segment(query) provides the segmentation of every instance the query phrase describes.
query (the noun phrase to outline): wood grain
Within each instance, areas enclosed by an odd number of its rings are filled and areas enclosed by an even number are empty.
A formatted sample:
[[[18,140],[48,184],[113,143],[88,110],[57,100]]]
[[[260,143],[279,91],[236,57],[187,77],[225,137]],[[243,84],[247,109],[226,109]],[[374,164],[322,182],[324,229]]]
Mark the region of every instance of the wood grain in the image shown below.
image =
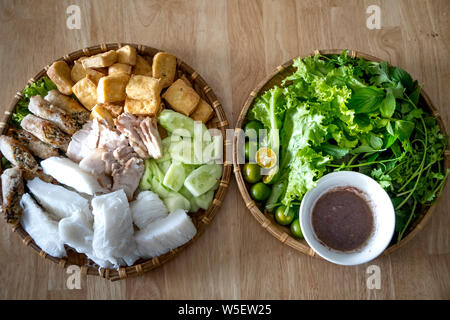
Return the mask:
[[[450,4],[449,0],[409,1],[309,0],[305,1],[275,0],[247,1],[242,0],[138,1],[103,0],[89,1],[28,1],[4,0],[0,4],[0,45],[1,112],[7,107],[16,91],[36,72],[55,58],[87,46],[111,42],[127,42],[140,43],[166,50],[180,57],[199,72],[215,91],[226,111],[229,122],[233,124],[248,94],[265,75],[290,58],[311,53],[315,49],[345,47],[373,54],[405,69],[421,82],[435,104],[439,109],[448,128],[450,118],[450,35],[449,30]],[[175,259],[163,267],[141,277],[112,283],[96,277],[82,277],[81,289],[69,290],[66,285],[69,275],[49,261],[45,261],[29,248],[25,247],[5,223],[0,223],[0,298],[7,299],[315,299],[450,299],[450,200],[448,186],[429,224],[407,245],[390,255],[357,267],[340,267],[321,260],[304,256],[285,246],[262,229],[247,211],[233,179],[223,206],[203,236]],[[66,8],[71,4],[78,4],[81,10],[81,30],[69,30],[66,26]],[[366,7],[373,4],[381,7],[381,30],[366,29]],[[381,290],[368,290],[366,268],[373,264],[381,268]]]

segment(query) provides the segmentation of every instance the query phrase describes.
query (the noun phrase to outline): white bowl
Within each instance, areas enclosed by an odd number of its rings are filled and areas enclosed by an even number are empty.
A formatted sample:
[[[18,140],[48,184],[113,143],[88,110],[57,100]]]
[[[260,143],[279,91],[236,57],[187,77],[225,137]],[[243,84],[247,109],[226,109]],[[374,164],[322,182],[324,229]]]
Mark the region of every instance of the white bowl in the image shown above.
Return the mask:
[[[311,248],[321,257],[333,263],[343,265],[355,265],[362,264],[374,259],[384,251],[391,241],[394,232],[395,224],[395,212],[390,197],[377,182],[368,176],[360,173],[349,171],[341,171],[328,174],[317,181],[317,186],[306,193],[301,203],[299,216],[301,228],[305,239]],[[362,191],[374,215],[374,229],[368,240],[362,247],[355,251],[347,252],[343,252],[331,249],[318,240],[312,226],[312,212],[316,202],[322,195],[329,191],[339,187],[353,187]]]

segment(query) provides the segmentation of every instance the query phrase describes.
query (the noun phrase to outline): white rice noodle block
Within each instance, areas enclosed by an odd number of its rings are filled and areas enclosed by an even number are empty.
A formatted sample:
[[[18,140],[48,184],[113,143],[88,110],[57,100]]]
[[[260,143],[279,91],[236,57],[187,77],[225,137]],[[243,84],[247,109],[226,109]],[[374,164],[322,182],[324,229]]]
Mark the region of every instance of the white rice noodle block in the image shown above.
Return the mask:
[[[66,185],[75,189],[76,191],[85,193],[91,195],[107,192],[107,190],[101,187],[96,178],[89,173],[82,170],[78,164],[67,158],[63,157],[51,157],[40,162],[44,172],[44,173],[50,175],[62,184]]]
[[[97,258],[109,261],[116,266],[127,265],[132,265],[139,257],[136,250],[136,244],[133,235],[133,225],[128,201],[124,191],[121,189],[117,191],[96,197],[92,201],[94,220],[93,253]]]
[[[58,220],[69,217],[75,212],[82,213],[88,220],[92,221],[93,217],[89,208],[89,201],[75,192],[67,189],[61,186],[50,183],[46,183],[37,177],[27,182],[27,187],[41,206],[50,213],[54,215]]]
[[[144,229],[148,225],[155,221],[168,215],[168,210],[163,201],[159,198],[157,194],[151,191],[142,191],[137,195],[136,200],[130,202],[130,207],[133,221],[139,229]]]
[[[66,256],[66,252],[64,245],[59,236],[58,229],[58,222],[50,218],[49,214],[42,209],[35,201],[30,194],[26,193],[22,197],[20,201],[20,205],[22,208],[22,216],[20,222],[25,231],[31,236],[36,244],[44,251],[48,254],[54,257],[59,258]]]
[[[136,233],[135,237],[139,254],[144,258],[150,258],[161,255],[186,243],[194,237],[197,231],[191,219],[183,209],[177,209],[164,218],[158,220],[150,224],[144,229],[141,230]]]

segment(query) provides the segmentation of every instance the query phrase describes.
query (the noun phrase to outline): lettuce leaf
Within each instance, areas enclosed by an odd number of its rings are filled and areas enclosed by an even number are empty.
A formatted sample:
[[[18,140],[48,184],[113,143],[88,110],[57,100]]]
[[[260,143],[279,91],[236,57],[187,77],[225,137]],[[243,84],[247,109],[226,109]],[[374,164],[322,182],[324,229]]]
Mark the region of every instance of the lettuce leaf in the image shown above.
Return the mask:
[[[57,89],[56,85],[46,76],[45,76],[30,85],[28,85],[22,90],[23,97],[17,104],[14,113],[12,114],[11,121],[13,125],[19,127],[22,120],[26,115],[30,113],[28,109],[28,105],[31,97],[36,95],[40,95],[41,97],[45,97],[50,90]]]

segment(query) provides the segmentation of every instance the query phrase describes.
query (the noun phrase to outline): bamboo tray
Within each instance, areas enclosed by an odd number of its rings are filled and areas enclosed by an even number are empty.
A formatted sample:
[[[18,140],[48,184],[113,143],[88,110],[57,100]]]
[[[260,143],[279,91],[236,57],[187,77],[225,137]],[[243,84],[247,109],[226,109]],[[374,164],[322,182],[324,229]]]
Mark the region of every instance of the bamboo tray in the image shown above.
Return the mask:
[[[99,268],[83,254],[79,254],[67,246],[67,257],[61,259],[50,256],[38,247],[20,224],[12,225],[12,230],[20,236],[24,244],[32,248],[43,258],[58,264],[61,268],[65,268],[71,265],[77,265],[81,267],[82,274],[95,275],[114,281],[128,277],[141,275],[164,264],[194,242],[204,231],[214,218],[224,199],[227,191],[232,170],[231,163],[224,163],[224,166],[219,188],[216,190],[212,204],[206,211],[202,209],[190,215],[197,230],[195,237],[185,244],[160,256],[145,260],[140,258],[134,265],[117,269]],[[210,128],[218,128],[224,137],[229,124],[222,106],[212,89],[196,71],[177,57],[177,78],[184,74],[191,82],[196,92],[212,106],[216,115],[206,124]],[[56,60],[62,60],[72,65],[73,61],[83,56],[88,56],[120,48],[126,44],[136,48],[138,54],[151,61],[154,55],[161,50],[146,46],[128,43],[113,43],[94,46],[73,52]],[[10,118],[22,96],[22,89],[16,93],[11,104],[2,116],[0,123],[1,134],[7,132]],[[48,65],[27,82],[33,83],[46,75],[46,71],[50,65]],[[223,139],[224,146],[223,151],[224,160],[226,158],[225,138]]]
[[[238,164],[238,155],[243,153],[242,147],[237,142],[237,135],[235,135],[233,142],[234,151],[233,155],[234,171],[238,187],[247,207],[254,218],[260,223],[263,228],[280,241],[285,244],[304,254],[314,257],[318,257],[305,240],[299,240],[291,236],[288,228],[280,225],[274,220],[273,215],[268,214],[264,214],[250,196],[249,191],[249,186],[244,180],[242,174],[242,164]],[[236,131],[243,128],[246,122],[247,112],[252,105],[255,98],[275,85],[279,85],[284,78],[296,69],[292,66],[293,58],[280,66],[257,85],[255,89],[250,93],[241,111],[236,124]],[[409,227],[406,236],[399,242],[391,245],[382,253],[385,255],[390,253],[403,246],[415,236],[425,225],[429,220],[436,207],[436,203],[424,212],[420,214],[413,224]],[[443,122],[438,110],[432,103],[428,96],[422,88],[421,93],[421,105],[425,106],[436,118],[443,133],[447,133]],[[348,55],[353,58],[360,57],[371,61],[380,62],[383,60],[368,54],[351,50]],[[338,54],[344,50],[341,49],[331,49],[327,50],[314,50],[313,55],[318,54],[327,55]],[[450,150],[446,148],[443,162],[445,169],[450,168]]]

